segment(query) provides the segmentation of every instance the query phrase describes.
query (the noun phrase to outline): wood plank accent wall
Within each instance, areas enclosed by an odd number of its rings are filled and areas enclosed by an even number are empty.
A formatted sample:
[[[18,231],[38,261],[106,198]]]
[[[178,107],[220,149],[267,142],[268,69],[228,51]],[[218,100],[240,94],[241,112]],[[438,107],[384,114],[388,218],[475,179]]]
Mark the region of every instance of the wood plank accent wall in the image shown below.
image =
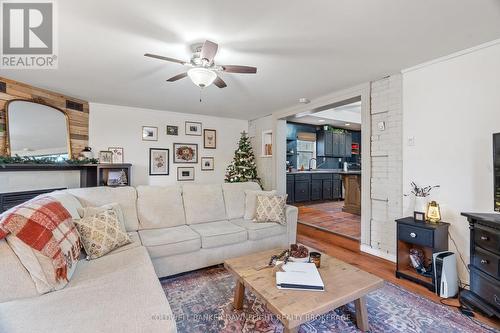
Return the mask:
[[[0,77],[0,87],[5,87],[5,92],[0,88],[0,155],[4,157],[7,153],[6,118],[6,112],[5,108],[7,101],[15,99],[20,99],[37,102],[43,104],[56,107],[64,111],[67,115],[69,119],[69,128],[72,156],[75,159],[88,143],[89,123],[89,106],[88,102],[46,90],[38,88],[19,82],[5,78]]]

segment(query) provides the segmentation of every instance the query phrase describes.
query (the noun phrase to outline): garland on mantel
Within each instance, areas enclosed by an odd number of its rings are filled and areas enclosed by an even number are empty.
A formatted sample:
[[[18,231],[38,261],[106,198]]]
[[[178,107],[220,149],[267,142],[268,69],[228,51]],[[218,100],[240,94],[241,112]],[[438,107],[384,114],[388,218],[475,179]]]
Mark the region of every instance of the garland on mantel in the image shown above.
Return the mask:
[[[39,165],[43,164],[54,165],[74,165],[95,164],[99,163],[97,159],[86,159],[88,158],[80,159],[70,159],[62,161],[58,161],[56,157],[38,157],[38,158],[31,156],[21,156],[17,155],[15,156],[0,156],[0,167],[4,168],[8,165],[13,164],[23,164],[27,165],[34,164]]]

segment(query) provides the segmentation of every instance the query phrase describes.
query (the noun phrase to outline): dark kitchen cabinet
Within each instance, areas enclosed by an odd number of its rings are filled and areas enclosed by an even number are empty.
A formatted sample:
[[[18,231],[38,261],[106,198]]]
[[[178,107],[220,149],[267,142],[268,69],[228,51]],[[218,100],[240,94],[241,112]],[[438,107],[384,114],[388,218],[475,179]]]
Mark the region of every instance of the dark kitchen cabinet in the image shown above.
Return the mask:
[[[334,157],[333,144],[334,143],[333,136],[335,134],[329,131],[323,131],[323,130],[317,132],[317,139],[316,143],[317,147],[316,146],[317,152],[317,156],[326,157]]]
[[[322,200],[322,187],[323,181],[321,180],[312,180],[311,183],[311,197],[310,199],[311,201]]]
[[[301,202],[310,201],[310,181],[295,181],[294,192],[294,196],[295,202]]]
[[[332,199],[341,199],[342,197],[342,181],[339,179],[334,179],[332,182]]]
[[[287,204],[290,204],[294,202],[294,176],[292,175],[287,175],[286,194],[287,192]]]
[[[352,134],[350,133],[345,133],[344,136],[344,141],[345,139],[344,146],[345,150],[344,153],[344,157],[351,157],[352,155]]]
[[[323,180],[322,183],[322,194],[323,200],[332,200],[333,198],[333,184],[332,180]]]
[[[344,133],[333,133],[335,132],[321,130],[317,132],[317,157],[352,157],[352,134],[348,132]]]

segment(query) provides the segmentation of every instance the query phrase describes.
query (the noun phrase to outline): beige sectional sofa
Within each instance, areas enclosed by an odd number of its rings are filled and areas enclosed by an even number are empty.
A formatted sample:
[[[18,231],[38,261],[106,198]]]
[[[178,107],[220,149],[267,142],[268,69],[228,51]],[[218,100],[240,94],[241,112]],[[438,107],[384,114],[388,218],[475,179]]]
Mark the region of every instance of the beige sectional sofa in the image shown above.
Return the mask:
[[[74,217],[78,217],[77,208],[119,203],[123,211],[125,226],[133,242],[101,258],[91,261],[81,260],[68,286],[61,290],[42,295],[38,294],[28,273],[5,241],[0,241],[0,332],[176,332],[175,320],[158,278],[172,275],[221,263],[227,258],[295,243],[296,236],[297,208],[287,205],[287,226],[274,223],[255,223],[245,219],[245,190],[260,190],[258,183],[244,183],[205,185],[191,184],[163,187],[146,186],[113,188],[104,187],[75,189],[59,192],[56,196]]]

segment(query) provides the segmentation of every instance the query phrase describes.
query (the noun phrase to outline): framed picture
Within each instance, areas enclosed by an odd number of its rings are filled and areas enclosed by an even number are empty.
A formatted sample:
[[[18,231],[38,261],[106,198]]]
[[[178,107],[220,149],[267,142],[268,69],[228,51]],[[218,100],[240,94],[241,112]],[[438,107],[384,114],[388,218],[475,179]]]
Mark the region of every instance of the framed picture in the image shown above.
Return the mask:
[[[418,222],[424,222],[426,221],[425,214],[426,213],[420,212],[415,211],[414,214],[414,220]]]
[[[214,169],[214,157],[202,157],[201,160],[201,170],[204,171],[213,171]]]
[[[124,148],[118,147],[108,147],[108,151],[112,152],[112,163],[115,164],[122,164],[124,160],[123,149]]]
[[[99,154],[99,163],[104,164],[111,164],[112,162],[113,153],[110,151],[100,151]]]
[[[158,127],[144,126],[142,128],[142,140],[145,141],[158,141]]]
[[[178,126],[167,125],[166,130],[166,134],[168,135],[172,135],[177,136],[178,134]]]
[[[156,175],[169,175],[169,149],[155,148],[150,148],[149,153],[149,175],[153,176]]]
[[[185,124],[185,133],[186,135],[197,136],[201,136],[202,134],[202,123],[196,122],[190,122],[186,121]]]
[[[182,143],[173,143],[173,163],[198,163],[198,144]]]
[[[207,149],[216,149],[216,130],[212,129],[204,129],[203,134],[204,132],[204,148]]]
[[[194,167],[178,167],[177,170],[177,180],[180,181],[192,181],[195,179],[194,176]]]

